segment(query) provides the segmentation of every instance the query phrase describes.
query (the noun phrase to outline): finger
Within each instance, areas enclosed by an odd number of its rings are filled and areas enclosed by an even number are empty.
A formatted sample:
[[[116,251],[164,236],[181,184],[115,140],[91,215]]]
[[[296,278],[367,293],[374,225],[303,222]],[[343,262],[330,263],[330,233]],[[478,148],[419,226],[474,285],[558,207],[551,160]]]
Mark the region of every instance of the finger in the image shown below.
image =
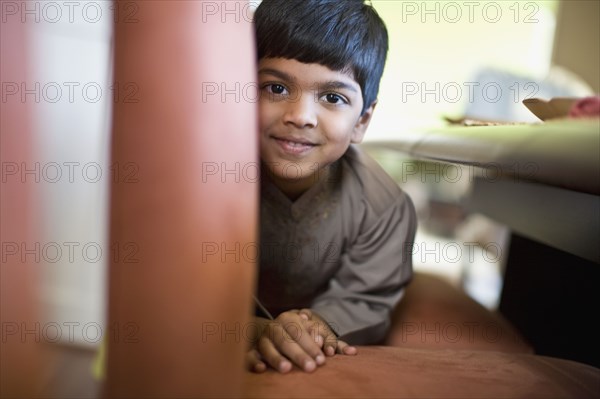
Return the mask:
[[[289,335],[299,346],[306,353],[313,359],[315,360],[318,365],[325,363],[325,357],[320,347],[317,343],[314,336],[307,328],[306,324],[290,322],[283,324],[286,331]]]
[[[338,341],[337,337],[333,332],[329,331],[323,331],[322,336],[324,341],[323,348],[324,351],[327,356],[331,356],[335,355],[337,347],[338,347]]]
[[[319,348],[323,349],[324,339],[321,335],[320,335],[314,330],[313,329],[312,335],[315,342],[319,347]]]
[[[310,332],[313,336],[313,338],[317,344],[327,356],[334,356],[337,346],[337,336],[328,324],[317,314],[308,309],[304,309],[300,311],[310,315],[312,321],[306,323]]]
[[[259,373],[261,373],[265,371],[267,367],[265,363],[261,359],[259,352],[255,348],[246,353],[246,366],[249,371],[253,371]]]
[[[299,311],[299,313],[300,317],[305,320],[311,320],[312,318],[312,311],[309,309],[303,309]]]
[[[347,355],[356,355],[358,352],[357,348],[354,346],[349,345],[345,342],[340,340],[338,340],[337,351],[337,353]]]
[[[314,360],[285,329],[283,324],[277,322],[272,324],[269,329],[267,335],[262,336],[259,348],[261,354],[267,361],[267,362],[280,371],[287,372],[287,365],[281,361],[281,357],[291,362],[304,371],[311,372],[315,370],[317,366]],[[306,339],[306,332],[303,337]],[[300,323],[295,323],[297,327]],[[312,345],[316,345],[313,341]]]
[[[272,367],[281,373],[285,373],[289,372],[292,368],[291,362],[287,359],[278,351],[273,342],[269,339],[263,336],[259,339],[258,346],[258,350],[265,361]]]
[[[304,325],[313,340],[321,350],[323,349],[323,345],[324,341],[323,337],[319,332],[319,328],[320,330],[318,323],[314,322],[307,321]]]
[[[320,348],[322,348],[323,339],[322,338],[318,333],[316,329],[315,328],[311,328],[309,327],[311,326],[307,327],[307,332],[316,345]]]

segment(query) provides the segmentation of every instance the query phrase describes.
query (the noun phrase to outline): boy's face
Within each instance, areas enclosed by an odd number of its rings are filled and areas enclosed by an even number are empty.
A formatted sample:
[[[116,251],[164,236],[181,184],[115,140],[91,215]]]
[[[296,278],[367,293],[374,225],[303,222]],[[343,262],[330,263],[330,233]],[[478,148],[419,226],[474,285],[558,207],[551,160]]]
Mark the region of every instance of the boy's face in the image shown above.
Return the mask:
[[[373,107],[368,108],[361,116],[363,101],[361,88],[350,73],[334,71],[319,64],[306,64],[295,60],[279,58],[264,58],[259,61],[258,69],[261,92],[259,105],[260,115],[260,144],[261,158],[271,172],[276,184],[295,184],[297,188],[308,189],[316,180],[316,173],[326,168],[342,156],[350,144],[361,142],[371,117]]]

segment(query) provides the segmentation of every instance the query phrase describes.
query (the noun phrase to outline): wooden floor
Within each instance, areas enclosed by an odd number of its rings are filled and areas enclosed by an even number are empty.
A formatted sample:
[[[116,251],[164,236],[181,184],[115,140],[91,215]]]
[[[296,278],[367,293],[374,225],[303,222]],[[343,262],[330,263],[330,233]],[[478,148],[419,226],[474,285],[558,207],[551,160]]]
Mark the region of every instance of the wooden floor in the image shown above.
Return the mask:
[[[42,388],[39,397],[44,398],[69,398],[78,399],[99,398],[101,385],[99,381],[95,380],[92,374],[92,366],[95,356],[95,351],[85,348],[64,345],[52,344],[43,344],[44,350],[49,356],[48,366],[44,370],[42,377]]]

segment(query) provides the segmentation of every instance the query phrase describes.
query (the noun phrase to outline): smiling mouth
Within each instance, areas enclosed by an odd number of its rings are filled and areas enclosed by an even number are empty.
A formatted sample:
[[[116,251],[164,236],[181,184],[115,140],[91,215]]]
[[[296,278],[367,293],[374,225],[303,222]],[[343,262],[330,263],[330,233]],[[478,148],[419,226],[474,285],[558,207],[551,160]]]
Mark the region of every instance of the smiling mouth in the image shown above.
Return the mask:
[[[272,138],[276,141],[279,146],[284,152],[296,155],[304,153],[308,151],[317,146],[317,144],[305,141],[291,140],[272,136]]]

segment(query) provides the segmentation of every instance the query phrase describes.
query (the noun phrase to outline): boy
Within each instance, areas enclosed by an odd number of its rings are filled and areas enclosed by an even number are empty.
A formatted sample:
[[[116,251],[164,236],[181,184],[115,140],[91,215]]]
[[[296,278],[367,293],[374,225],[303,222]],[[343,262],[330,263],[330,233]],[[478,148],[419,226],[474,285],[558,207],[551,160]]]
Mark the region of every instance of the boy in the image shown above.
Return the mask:
[[[360,143],[370,122],[387,53],[387,30],[373,8],[359,0],[263,0],[255,13],[254,19],[258,49],[258,77],[261,90],[260,108],[260,146],[262,167],[261,192],[261,245],[258,299],[276,320],[256,317],[258,327],[253,348],[247,354],[247,367],[259,373],[269,365],[284,374],[295,365],[308,373],[325,363],[325,357],[338,354],[355,355],[358,349],[348,344],[378,343],[384,338],[390,323],[389,318],[412,274],[410,247],[416,230],[416,215],[410,199],[377,164],[352,143]]]

